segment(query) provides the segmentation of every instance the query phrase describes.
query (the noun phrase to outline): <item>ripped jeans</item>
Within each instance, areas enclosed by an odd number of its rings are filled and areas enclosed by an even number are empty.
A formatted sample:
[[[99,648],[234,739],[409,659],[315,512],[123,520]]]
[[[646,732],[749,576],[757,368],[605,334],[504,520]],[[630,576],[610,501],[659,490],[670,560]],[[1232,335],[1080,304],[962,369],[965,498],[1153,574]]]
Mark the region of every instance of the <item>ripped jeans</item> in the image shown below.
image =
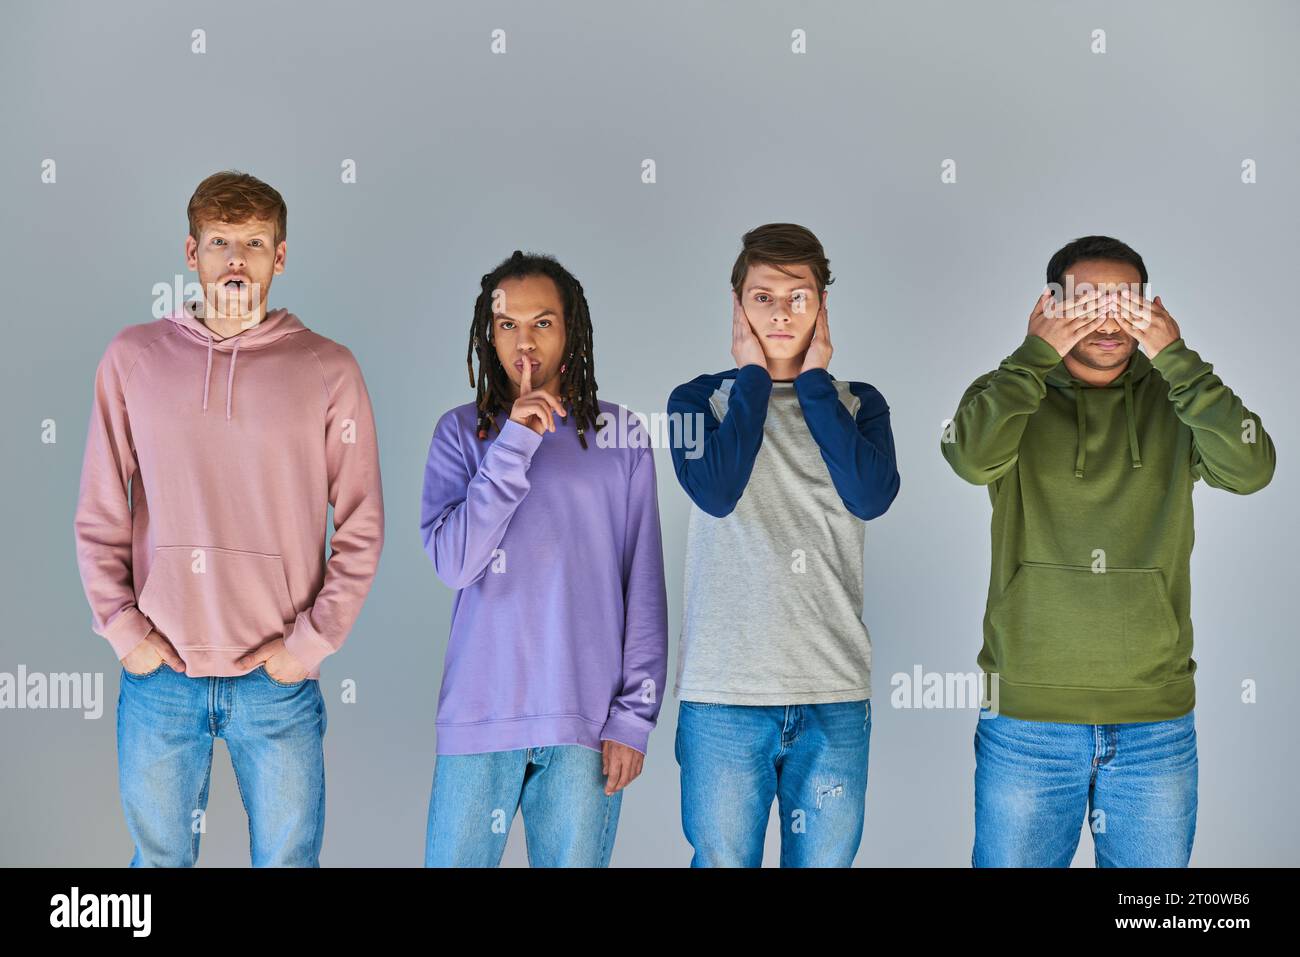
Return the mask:
[[[864,822],[871,715],[870,699],[856,701],[782,706],[741,705],[680,701],[674,754],[681,769],[682,818],[685,835],[694,849],[691,867],[760,867],[773,797],[777,799],[781,827],[780,860],[781,867],[851,867],[861,840]]]

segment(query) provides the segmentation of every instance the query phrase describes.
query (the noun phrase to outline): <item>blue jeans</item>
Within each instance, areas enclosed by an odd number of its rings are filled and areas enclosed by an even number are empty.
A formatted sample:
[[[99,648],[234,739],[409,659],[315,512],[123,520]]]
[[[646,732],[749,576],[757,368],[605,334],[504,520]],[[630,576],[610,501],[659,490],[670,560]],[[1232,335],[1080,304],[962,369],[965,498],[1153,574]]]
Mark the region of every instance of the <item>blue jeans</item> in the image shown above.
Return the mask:
[[[516,811],[522,808],[528,859],[532,867],[607,867],[611,857],[623,792],[605,796],[601,752],[579,745],[556,745],[467,755],[439,754],[436,759],[426,832],[426,867],[498,867]]]
[[[274,680],[262,666],[242,676],[192,678],[161,664],[149,674],[137,675],[122,669],[117,719],[120,794],[135,851],[130,866],[193,866],[197,861],[208,798],[214,738],[224,737],[248,819],[252,866],[317,866],[323,837],[325,802],[323,739],[327,722],[319,681],[310,678],[289,685]]]
[[[1025,721],[1004,715],[978,720],[975,738],[975,840],[971,863],[977,867],[1069,867],[1085,823],[1093,831],[1097,867],[1187,867],[1196,825],[1198,765],[1193,711],[1179,718],[1159,722],[1098,725]]]
[[[682,822],[686,837],[694,849],[691,867],[760,867],[773,797],[777,799],[781,825],[781,867],[850,867],[860,844],[864,822],[871,715],[870,699],[849,702],[779,706],[753,706],[680,701],[674,754],[681,769]]]

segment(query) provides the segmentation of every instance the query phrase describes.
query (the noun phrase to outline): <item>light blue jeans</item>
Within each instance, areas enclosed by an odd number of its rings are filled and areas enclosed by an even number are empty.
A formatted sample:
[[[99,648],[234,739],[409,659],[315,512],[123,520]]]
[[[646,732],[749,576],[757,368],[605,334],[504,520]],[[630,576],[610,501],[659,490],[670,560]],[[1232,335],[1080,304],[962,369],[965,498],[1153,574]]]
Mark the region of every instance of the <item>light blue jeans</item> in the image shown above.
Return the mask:
[[[528,860],[532,867],[607,867],[611,858],[623,792],[605,796],[601,752],[579,745],[556,745],[464,755],[442,754],[436,758],[426,832],[426,867],[498,867],[516,811],[522,809]]]
[[[204,832],[214,740],[224,737],[248,819],[252,866],[317,866],[323,838],[325,803],[323,742],[327,721],[318,681],[310,678],[289,685],[276,681],[261,666],[243,676],[191,678],[163,664],[144,676],[122,670],[117,716],[120,791],[128,828],[136,848],[130,866],[192,867],[198,859],[200,836]]]
[[[694,849],[691,867],[759,867],[772,803],[776,797],[781,823],[781,867],[850,867],[861,841],[864,822],[871,715],[870,699],[849,702],[779,706],[752,706],[680,701],[674,754],[681,769],[682,818],[685,835]]]
[[[1198,765],[1193,711],[1179,718],[1157,722],[1095,725],[1028,721],[1002,715],[978,720],[975,738],[975,840],[971,863],[977,867],[1069,867],[1085,825],[1092,829],[1097,867],[1187,867],[1196,825]]]

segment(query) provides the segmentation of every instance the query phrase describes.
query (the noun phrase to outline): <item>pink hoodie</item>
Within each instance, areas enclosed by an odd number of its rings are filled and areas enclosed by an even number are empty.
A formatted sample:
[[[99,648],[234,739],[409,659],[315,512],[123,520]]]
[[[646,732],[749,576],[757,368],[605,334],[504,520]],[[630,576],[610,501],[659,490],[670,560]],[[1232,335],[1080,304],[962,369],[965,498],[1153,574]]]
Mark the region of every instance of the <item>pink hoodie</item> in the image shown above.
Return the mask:
[[[110,342],[97,370],[75,522],[78,562],[95,632],[108,640],[118,658],[125,657],[154,627],[173,643],[190,677],[244,675],[235,659],[271,639],[284,636],[288,651],[317,678],[321,661],[344,643],[369,590],[383,544],[383,508],[376,433],[368,394],[358,365],[348,348],[311,331],[286,309],[270,310],[262,322],[228,339],[216,340],[188,303],[182,311],[157,321],[126,327]],[[328,504],[335,506],[329,563],[324,561]]]

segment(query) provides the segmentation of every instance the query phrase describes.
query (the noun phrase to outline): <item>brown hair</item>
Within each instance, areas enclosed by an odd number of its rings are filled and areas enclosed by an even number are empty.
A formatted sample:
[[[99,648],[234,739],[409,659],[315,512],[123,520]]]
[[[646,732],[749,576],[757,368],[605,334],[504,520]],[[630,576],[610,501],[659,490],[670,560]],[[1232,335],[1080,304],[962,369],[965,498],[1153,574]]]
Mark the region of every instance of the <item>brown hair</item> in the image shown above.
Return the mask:
[[[737,295],[741,295],[744,279],[750,266],[758,264],[770,265],[788,274],[787,265],[809,265],[817,286],[818,298],[834,280],[821,243],[811,231],[800,225],[788,223],[772,223],[757,227],[745,233],[742,239],[742,249],[733,267],[730,284]]]
[[[203,224],[224,222],[241,223],[254,219],[265,219],[275,223],[275,236],[273,245],[277,246],[287,235],[287,208],[280,192],[250,174],[232,170],[211,174],[201,182],[190,199],[187,209],[190,235],[198,240]]]

